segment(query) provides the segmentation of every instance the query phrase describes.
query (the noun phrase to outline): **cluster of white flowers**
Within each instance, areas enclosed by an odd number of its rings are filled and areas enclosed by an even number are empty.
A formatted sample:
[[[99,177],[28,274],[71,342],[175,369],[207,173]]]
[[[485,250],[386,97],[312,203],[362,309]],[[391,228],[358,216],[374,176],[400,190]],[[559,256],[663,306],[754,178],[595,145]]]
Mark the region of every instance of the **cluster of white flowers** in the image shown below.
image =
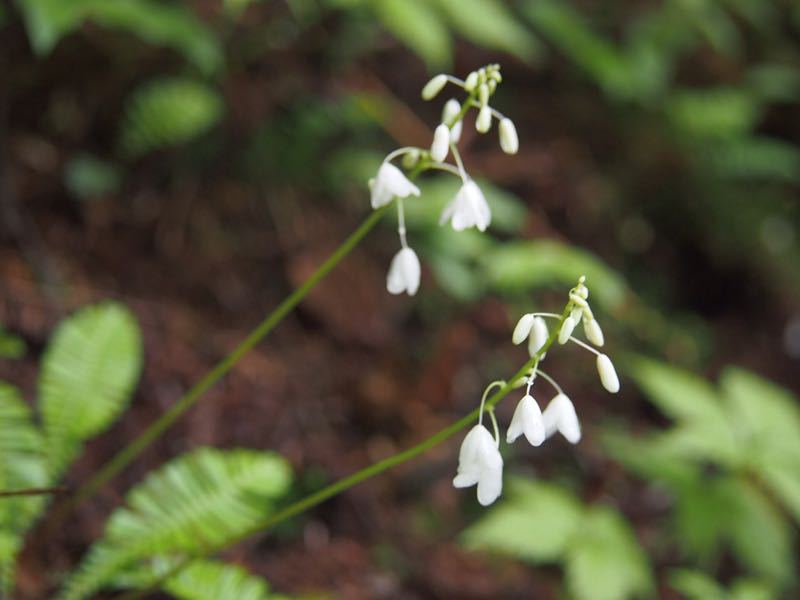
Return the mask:
[[[574,445],[581,439],[581,428],[574,406],[559,384],[549,375],[541,370],[540,366],[545,357],[544,350],[552,340],[545,319],[554,319],[560,322],[557,339],[562,346],[569,340],[597,355],[596,363],[601,383],[606,390],[612,393],[619,392],[619,381],[610,357],[572,335],[578,323],[582,322],[587,341],[600,348],[604,345],[603,333],[588,304],[589,291],[585,284],[585,277],[581,277],[577,285],[570,290],[568,303],[562,315],[551,313],[528,313],[520,318],[512,335],[512,342],[517,346],[527,339],[532,365],[528,375],[518,383],[526,386],[525,394],[516,407],[506,435],[506,441],[509,445],[523,435],[532,446],[539,446],[557,432]],[[452,485],[458,488],[478,485],[478,501],[485,506],[494,502],[501,495],[503,462],[499,449],[500,439],[499,430],[493,407],[486,408],[487,395],[494,387],[506,385],[501,381],[494,381],[486,388],[481,401],[478,424],[473,427],[462,442],[457,473]],[[555,389],[555,395],[542,412],[530,389],[539,376]],[[494,437],[483,424],[483,412],[489,412],[494,428]]]
[[[490,106],[489,101],[502,80],[499,65],[494,64],[472,72],[464,80],[445,74],[436,75],[423,87],[422,96],[425,100],[433,100],[448,83],[458,86],[468,94],[463,103],[453,98],[445,103],[440,124],[436,127],[430,148],[405,147],[395,150],[386,156],[375,178],[370,180],[372,208],[377,209],[397,199],[398,215],[398,232],[401,248],[392,260],[387,277],[387,290],[393,294],[407,293],[414,296],[419,287],[421,270],[419,258],[407,242],[403,204],[403,199],[413,196],[420,196],[420,190],[392,161],[402,156],[401,166],[415,175],[423,170],[436,169],[452,173],[461,179],[461,187],[441,215],[440,224],[450,222],[454,230],[459,231],[474,227],[484,232],[491,222],[491,210],[480,188],[467,173],[457,147],[462,132],[464,118],[472,107],[478,111],[474,126],[479,133],[488,133],[493,119],[498,120],[499,143],[503,151],[515,155],[519,146],[517,132],[512,121]],[[445,162],[451,153],[454,163]]]

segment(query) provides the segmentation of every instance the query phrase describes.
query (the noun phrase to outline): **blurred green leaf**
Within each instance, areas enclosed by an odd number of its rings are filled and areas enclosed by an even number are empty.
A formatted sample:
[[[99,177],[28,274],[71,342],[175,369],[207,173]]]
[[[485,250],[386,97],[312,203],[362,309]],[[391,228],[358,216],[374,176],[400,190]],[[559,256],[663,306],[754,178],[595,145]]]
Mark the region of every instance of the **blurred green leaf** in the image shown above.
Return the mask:
[[[160,556],[176,558],[238,538],[257,524],[273,509],[275,500],[287,492],[291,479],[291,470],[283,458],[273,453],[247,450],[221,450],[210,448],[201,448],[176,459],[148,475],[144,482],[132,489],[126,496],[127,506],[116,509],[109,519],[103,537],[92,546],[76,572],[67,582],[60,597],[64,600],[92,597],[102,587],[128,568],[138,571],[141,562]]]
[[[709,575],[701,571],[686,569],[678,569],[670,572],[669,579],[671,587],[680,593],[687,600],[777,600],[777,596],[770,586],[766,583],[751,579],[737,579],[729,591],[724,588]]]
[[[126,106],[120,134],[120,146],[123,153],[130,157],[137,157],[160,147],[184,143],[206,132],[216,123],[222,114],[223,103],[217,92],[205,84],[198,81],[176,78],[169,78],[152,81],[137,89],[129,99]]]
[[[743,135],[751,130],[761,115],[761,107],[755,96],[749,90],[727,87],[720,87],[706,90],[677,90],[672,92],[668,99],[666,108],[668,116],[676,127],[686,134],[694,136],[710,138],[730,138]]]
[[[711,577],[704,572],[685,569],[681,569],[670,572],[669,581],[672,588],[679,592],[687,600],[728,600],[727,594],[723,587],[719,584]]]
[[[733,550],[739,561],[753,573],[773,582],[784,584],[794,577],[793,543],[789,524],[764,494],[745,480],[732,480],[731,496],[735,502],[735,513],[731,519],[730,533]]]
[[[629,97],[638,91],[625,55],[612,43],[604,39],[592,31],[582,17],[566,3],[553,0],[529,0],[524,6],[526,15],[541,33],[592,78],[601,87],[609,94],[620,97]]]
[[[85,154],[79,154],[66,163],[64,177],[66,186],[70,193],[82,200],[92,200],[116,192],[121,184],[122,175],[120,169],[114,164],[91,155]]]
[[[580,525],[579,534],[574,537],[566,558],[566,579],[569,592],[578,600],[618,600],[652,595],[654,586],[650,566],[631,528],[621,515],[609,507],[596,506],[590,508]]]
[[[435,0],[453,26],[469,40],[479,45],[506,51],[525,60],[533,59],[539,52],[539,45],[534,34],[523,27],[509,8],[508,4],[495,0]]]
[[[46,463],[42,454],[43,442],[41,433],[34,423],[30,408],[21,397],[17,389],[0,380],[0,490],[15,490],[48,486]],[[13,587],[16,556],[21,547],[25,533],[44,506],[45,496],[19,496],[0,499],[0,596],[9,597]]]
[[[439,13],[425,0],[374,0],[371,6],[388,31],[394,35],[424,59],[430,69],[439,69],[445,67],[451,63],[452,42],[448,30]]]
[[[480,520],[465,531],[461,538],[467,547],[494,550],[536,563],[560,560],[565,552],[573,536],[580,531],[583,508],[573,495],[554,485],[517,478],[510,481],[504,500],[485,514]]]
[[[46,438],[46,446],[51,475],[55,479],[79,452],[83,441],[105,430],[127,405],[140,373],[142,364],[142,343],[138,326],[132,314],[122,305],[110,302],[83,308],[62,322],[50,340],[43,356],[39,381],[39,400]]]
[[[585,275],[593,296],[608,310],[620,308],[624,300],[627,289],[623,279],[614,271],[590,253],[572,246],[549,240],[539,241],[513,241],[496,246],[484,255],[481,262],[487,278],[491,285],[502,292],[519,293],[533,289],[557,285],[562,286],[572,286],[581,275]]]
[[[180,52],[204,73],[212,73],[222,65],[222,51],[215,35],[188,10],[180,4],[160,2],[153,0],[15,0],[23,16],[31,43],[38,55],[48,54],[62,37],[69,34],[86,21],[92,21],[102,26],[129,31],[150,44],[167,46]]]
[[[800,182],[800,147],[774,138],[752,136],[742,137],[708,149],[708,159],[710,166],[719,176],[737,180],[748,179],[795,183]]]
[[[272,596],[268,591],[269,587],[266,581],[250,573],[242,567],[209,560],[193,562],[177,575],[169,579],[163,587],[165,591],[180,600],[269,600]]]
[[[754,66],[748,70],[746,77],[747,87],[756,95],[764,100],[789,103],[797,101],[800,96],[800,69],[789,65],[774,63],[768,63]]]
[[[23,339],[4,330],[1,324],[0,326],[0,358],[13,359],[18,359],[23,357],[26,351],[26,346]]]

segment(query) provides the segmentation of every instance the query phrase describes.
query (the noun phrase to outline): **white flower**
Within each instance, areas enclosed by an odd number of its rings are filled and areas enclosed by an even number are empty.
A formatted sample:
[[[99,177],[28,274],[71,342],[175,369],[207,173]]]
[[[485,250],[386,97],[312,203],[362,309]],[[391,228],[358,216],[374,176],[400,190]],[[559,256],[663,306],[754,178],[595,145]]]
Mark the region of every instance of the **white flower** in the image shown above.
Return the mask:
[[[517,406],[510,425],[507,431],[507,443],[513,443],[520,435],[524,434],[529,443],[534,446],[539,446],[545,441],[545,428],[542,413],[538,405],[534,399],[530,394],[526,394],[520,401]]]
[[[611,393],[617,393],[620,388],[619,380],[613,364],[608,356],[604,354],[598,354],[596,363],[601,382],[604,388]]]
[[[483,425],[479,424],[471,429],[463,440],[460,450],[457,474],[453,481],[453,485],[457,488],[465,488],[477,484],[477,497],[481,505],[487,506],[493,503],[500,495],[502,491],[502,474],[503,460],[497,447],[497,443],[489,431]]]
[[[421,95],[424,100],[432,100],[443,88],[447,82],[447,75],[443,74],[438,74],[426,83],[422,90]]]
[[[533,322],[529,337],[528,350],[530,356],[533,357],[536,353],[540,351],[547,341],[549,337],[549,332],[546,323],[542,317],[536,316]]]
[[[531,314],[524,314],[519,320],[512,335],[512,340],[513,344],[518,345],[522,343],[527,338],[531,332],[534,320],[534,316]]]
[[[472,71],[467,77],[464,84],[464,89],[468,92],[472,92],[477,85],[479,76],[477,71]]]
[[[547,437],[549,437],[557,431],[561,433],[570,443],[575,444],[581,439],[581,431],[579,422],[573,405],[570,399],[564,393],[558,393],[550,402],[543,412],[543,420]]]
[[[443,162],[447,156],[449,150],[450,136],[450,130],[446,124],[442,123],[436,127],[431,148],[431,156],[435,162]]]
[[[461,187],[453,200],[445,207],[440,218],[440,225],[451,219],[453,230],[460,231],[475,226],[481,231],[485,231],[491,221],[491,212],[484,196],[480,189],[474,181],[468,179]]]
[[[559,332],[558,341],[561,345],[565,344],[569,339],[572,334],[577,323],[574,319],[572,314],[564,319],[561,328]]]
[[[383,162],[374,180],[370,180],[371,196],[371,205],[374,210],[391,202],[395,196],[402,198],[408,197],[409,195],[420,196],[420,189],[412,183],[397,167],[388,162]]]
[[[475,124],[476,130],[480,133],[484,133],[488,132],[491,127],[491,119],[492,115],[491,110],[486,104],[479,111]]]
[[[395,255],[391,263],[387,276],[387,290],[392,294],[400,294],[404,292],[411,296],[415,295],[419,287],[421,270],[420,262],[415,252],[410,247],[404,247]]]
[[[508,118],[502,118],[499,124],[499,138],[501,147],[504,152],[511,155],[516,154],[519,148],[519,143],[517,133],[513,122]]]
[[[584,331],[587,339],[596,346],[601,347],[604,345],[604,335],[597,321],[593,318],[588,318],[584,313],[583,322]]]

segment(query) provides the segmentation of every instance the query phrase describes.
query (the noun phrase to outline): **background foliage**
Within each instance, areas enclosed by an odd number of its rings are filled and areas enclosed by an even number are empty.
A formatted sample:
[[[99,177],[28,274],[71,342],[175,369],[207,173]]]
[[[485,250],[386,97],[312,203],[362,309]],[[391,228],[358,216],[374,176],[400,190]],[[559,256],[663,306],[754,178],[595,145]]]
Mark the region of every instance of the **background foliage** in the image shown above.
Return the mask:
[[[425,266],[422,291],[413,303],[385,296],[382,283],[394,241],[389,220],[220,391],[62,533],[49,532],[43,497],[0,501],[0,582],[24,599],[60,593],[79,598],[100,587],[141,587],[198,545],[236,537],[275,505],[411,443],[472,407],[483,382],[505,375],[521,358],[507,347],[509,326],[521,311],[552,308],[560,289],[585,273],[615,358],[622,359],[623,394],[611,404],[596,391],[590,365],[564,354],[555,373],[575,401],[586,437],[576,449],[557,442],[537,452],[507,449],[510,479],[504,500],[485,514],[449,488],[454,448],[449,447],[301,519],[227,560],[197,561],[164,586],[176,598],[273,598],[272,588],[291,593],[326,591],[349,597],[506,597],[518,594],[583,598],[665,597],[759,599],[797,596],[797,528],[800,517],[800,421],[796,372],[800,351],[800,246],[797,241],[800,170],[800,8],[792,1],[670,0],[654,4],[541,0],[267,0],[187,1],[13,0],[0,10],[0,379],[0,482],[0,489],[79,484],[166,406],[324,257],[367,211],[364,184],[390,147],[427,143],[439,110],[419,101],[418,89],[431,73],[452,68],[460,75],[486,62],[502,62],[505,79],[497,101],[519,127],[522,152],[512,160],[467,128],[465,158],[493,205],[494,223],[487,235],[439,228],[435,219],[455,188],[447,178],[424,179],[422,201],[407,204],[410,237]]]

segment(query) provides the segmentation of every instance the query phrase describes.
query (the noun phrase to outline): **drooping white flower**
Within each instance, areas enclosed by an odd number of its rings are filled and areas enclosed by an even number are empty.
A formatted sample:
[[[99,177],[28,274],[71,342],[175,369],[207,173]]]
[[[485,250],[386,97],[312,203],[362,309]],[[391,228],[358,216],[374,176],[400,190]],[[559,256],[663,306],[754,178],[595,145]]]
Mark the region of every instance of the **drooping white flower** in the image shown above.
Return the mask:
[[[529,443],[534,446],[539,446],[545,441],[545,428],[542,413],[538,405],[535,400],[530,394],[526,394],[520,401],[516,408],[510,425],[507,431],[507,443],[513,443],[520,435],[524,434]]]
[[[415,295],[419,287],[420,283],[421,268],[419,259],[414,250],[408,247],[403,247],[393,258],[387,276],[387,290],[392,294],[400,294],[404,292],[411,296]]]
[[[583,326],[586,337],[591,343],[599,347],[604,346],[604,335],[596,319],[592,318],[587,318],[586,314],[584,314],[583,321]]]
[[[533,314],[524,314],[519,320],[515,327],[512,337],[512,343],[516,345],[520,344],[529,336],[534,322],[534,318]]]
[[[491,127],[491,120],[492,116],[491,109],[485,105],[479,111],[475,124],[476,130],[480,133],[487,133]]]
[[[517,132],[513,122],[508,118],[504,118],[500,120],[498,129],[499,133],[499,138],[501,149],[506,153],[512,155],[517,153],[519,148],[519,142]]]
[[[577,323],[574,319],[572,315],[566,317],[563,322],[559,331],[558,342],[562,345],[566,343],[569,339],[572,334]]]
[[[456,476],[453,481],[453,485],[457,488],[465,488],[477,484],[477,495],[479,503],[484,506],[492,504],[500,495],[502,491],[502,476],[503,460],[497,447],[497,443],[491,434],[481,423],[471,429],[463,440],[459,454],[459,463]]]
[[[449,150],[450,136],[450,130],[446,124],[442,123],[436,127],[431,148],[431,156],[434,161],[439,162],[444,161],[447,156]]]
[[[604,354],[598,354],[596,363],[601,382],[604,388],[611,393],[617,393],[620,388],[619,380],[613,364],[608,356]]]
[[[441,91],[446,84],[448,79],[446,74],[438,74],[428,81],[422,90],[421,95],[424,100],[431,100]]]
[[[547,438],[557,431],[561,433],[570,443],[575,444],[581,439],[581,428],[573,405],[570,399],[564,393],[558,393],[550,402],[543,412],[543,420]]]
[[[444,209],[440,218],[440,225],[450,220],[454,230],[459,231],[475,226],[481,231],[485,231],[491,221],[491,211],[481,190],[473,180],[468,179],[461,187],[453,200]]]
[[[419,188],[415,185],[404,175],[402,171],[389,162],[384,162],[379,169],[376,177],[369,182],[371,190],[371,205],[374,210],[391,202],[395,196],[402,198],[412,195],[419,196],[420,192]]]
[[[529,355],[532,357],[545,345],[549,337],[549,332],[545,321],[541,316],[536,316],[533,321],[529,337],[528,348]]]

